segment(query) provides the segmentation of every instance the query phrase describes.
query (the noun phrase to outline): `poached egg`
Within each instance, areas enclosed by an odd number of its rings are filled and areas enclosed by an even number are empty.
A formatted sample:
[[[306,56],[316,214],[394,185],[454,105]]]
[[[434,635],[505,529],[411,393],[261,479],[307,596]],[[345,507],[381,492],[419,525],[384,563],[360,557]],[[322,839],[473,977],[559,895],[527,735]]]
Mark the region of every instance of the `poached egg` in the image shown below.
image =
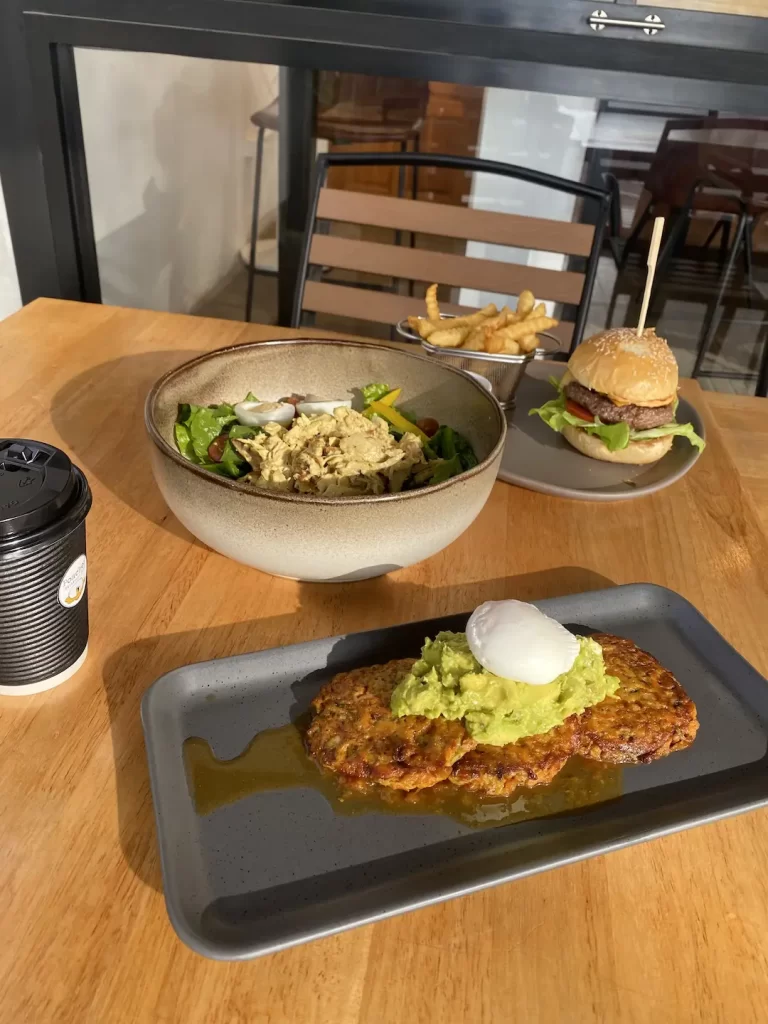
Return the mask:
[[[531,604],[515,600],[504,600],[481,604],[471,615],[466,628],[467,641],[472,654],[486,670],[500,677],[534,685],[546,685],[572,667],[580,649],[579,640],[557,621],[545,615]]]

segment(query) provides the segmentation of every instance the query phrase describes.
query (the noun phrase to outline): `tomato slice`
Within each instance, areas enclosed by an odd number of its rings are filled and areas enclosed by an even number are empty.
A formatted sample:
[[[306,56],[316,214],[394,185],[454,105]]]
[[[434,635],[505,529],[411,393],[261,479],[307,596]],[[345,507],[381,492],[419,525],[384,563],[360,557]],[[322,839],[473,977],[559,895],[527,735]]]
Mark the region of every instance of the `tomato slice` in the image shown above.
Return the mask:
[[[569,413],[589,422],[594,422],[594,416],[585,408],[576,402],[570,399],[566,399],[566,408]]]

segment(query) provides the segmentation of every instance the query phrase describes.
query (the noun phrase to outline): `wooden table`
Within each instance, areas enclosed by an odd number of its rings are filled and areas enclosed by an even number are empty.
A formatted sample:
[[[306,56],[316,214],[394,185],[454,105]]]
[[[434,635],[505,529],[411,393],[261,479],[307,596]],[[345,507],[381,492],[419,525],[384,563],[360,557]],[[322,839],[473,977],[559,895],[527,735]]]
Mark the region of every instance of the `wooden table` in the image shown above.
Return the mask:
[[[709,449],[686,479],[656,496],[608,505],[570,502],[499,484],[473,528],[439,556],[388,577],[351,585],[304,585],[260,575],[196,544],[167,511],[151,479],[142,422],[143,398],[156,376],[193,353],[241,340],[290,335],[272,327],[40,300],[0,325],[0,433],[43,439],[62,446],[87,473],[95,495],[88,526],[92,628],[89,660],[76,679],[44,696],[0,699],[0,1021],[42,1024],[166,1022],[185,1024],[449,1024],[511,1022],[552,1024],[765,1021],[768,1004],[768,812],[757,812],[586,862],[248,963],[221,964],[200,959],[175,937],[165,913],[139,713],[140,696],[158,675],[186,662],[463,610],[484,600],[511,596],[530,599],[639,580],[663,583],[691,599],[738,649],[765,673],[768,543],[755,504],[768,498],[768,402],[702,393],[690,382],[683,386],[708,421]]]

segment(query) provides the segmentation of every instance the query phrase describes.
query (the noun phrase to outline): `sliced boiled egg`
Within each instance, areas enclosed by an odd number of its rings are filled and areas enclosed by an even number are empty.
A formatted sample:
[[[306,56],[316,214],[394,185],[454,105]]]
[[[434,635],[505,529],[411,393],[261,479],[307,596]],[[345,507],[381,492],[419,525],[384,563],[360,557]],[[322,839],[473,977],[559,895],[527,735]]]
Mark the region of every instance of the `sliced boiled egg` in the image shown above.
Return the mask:
[[[542,613],[533,605],[515,600],[482,603],[471,615],[466,628],[467,641],[473,655],[486,670],[500,677],[534,685],[546,685],[571,668],[580,650],[579,640],[558,622]]]
[[[296,411],[293,404],[285,402],[273,402],[243,401],[234,406],[235,415],[240,423],[247,426],[262,427],[270,423],[277,423],[282,426],[286,426],[294,419]]]
[[[298,413],[308,416],[313,416],[325,414],[332,414],[337,408],[342,407],[351,408],[351,400],[341,399],[320,399],[313,396],[307,396],[307,398],[300,402],[296,406]]]

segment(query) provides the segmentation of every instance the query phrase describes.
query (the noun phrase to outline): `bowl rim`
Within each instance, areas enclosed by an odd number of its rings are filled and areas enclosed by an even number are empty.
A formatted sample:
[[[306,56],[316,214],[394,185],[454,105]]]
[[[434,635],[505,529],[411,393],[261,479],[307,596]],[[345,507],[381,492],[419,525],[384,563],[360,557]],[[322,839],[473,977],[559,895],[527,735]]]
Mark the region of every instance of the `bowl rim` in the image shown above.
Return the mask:
[[[211,483],[236,492],[279,502],[336,506],[344,506],[382,502],[414,500],[422,495],[448,489],[457,483],[483,473],[501,453],[506,440],[507,426],[504,412],[497,400],[481,385],[459,369],[443,364],[440,369],[459,377],[477,390],[494,411],[499,431],[499,438],[489,454],[476,466],[440,483],[408,491],[371,495],[327,497],[320,495],[278,491],[246,485],[237,480],[212,473],[187,460],[162,437],[154,421],[154,407],[161,390],[178,374],[213,358],[235,353],[248,349],[260,349],[264,347],[298,347],[307,345],[337,347],[351,347],[388,352],[397,351],[410,359],[425,363],[434,368],[436,361],[426,356],[397,347],[353,340],[302,337],[247,342],[226,346],[203,353],[167,371],[154,383],[145,400],[144,413],[145,427],[150,439],[161,453],[176,464]]]

